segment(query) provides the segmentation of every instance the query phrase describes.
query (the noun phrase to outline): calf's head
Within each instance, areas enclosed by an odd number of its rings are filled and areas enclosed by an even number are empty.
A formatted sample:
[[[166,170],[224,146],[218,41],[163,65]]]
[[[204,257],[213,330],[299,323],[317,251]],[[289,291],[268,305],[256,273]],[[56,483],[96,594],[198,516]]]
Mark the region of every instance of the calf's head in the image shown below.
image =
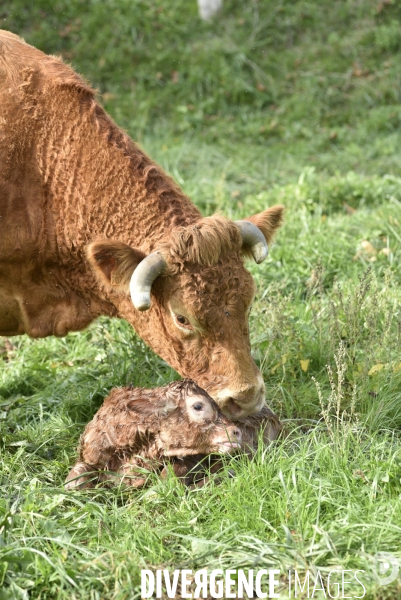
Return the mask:
[[[128,411],[135,413],[146,422],[149,432],[156,435],[158,447],[163,456],[169,457],[173,456],[182,457],[198,454],[225,453],[233,453],[241,447],[242,435],[236,425],[223,415],[215,401],[203,390],[191,380],[183,380],[162,388],[163,394],[158,398],[146,397],[142,394],[136,399],[130,400],[127,404]],[[156,430],[152,432],[152,423]]]
[[[176,227],[158,241],[149,254],[118,241],[100,240],[89,245],[87,255],[96,273],[118,306],[119,314],[128,320],[147,344],[183,376],[193,379],[213,397],[226,415],[234,419],[257,413],[264,406],[265,392],[263,379],[251,356],[248,326],[248,318],[255,292],[255,285],[252,277],[243,265],[244,257],[252,256],[258,264],[267,256],[267,246],[282,221],[283,206],[274,206],[243,221],[232,222],[220,216],[207,217],[187,226]]]

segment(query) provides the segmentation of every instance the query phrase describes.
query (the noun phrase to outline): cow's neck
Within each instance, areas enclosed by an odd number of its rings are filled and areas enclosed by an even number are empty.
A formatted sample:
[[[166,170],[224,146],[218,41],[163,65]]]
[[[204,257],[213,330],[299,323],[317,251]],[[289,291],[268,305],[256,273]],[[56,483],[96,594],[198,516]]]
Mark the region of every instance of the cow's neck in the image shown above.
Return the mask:
[[[192,223],[201,217],[200,212],[167,174],[147,157],[112,121],[92,98],[82,115],[82,103],[75,94],[70,93],[70,111],[78,114],[70,116],[76,123],[75,128],[66,128],[62,145],[59,137],[53,141],[52,146],[58,148],[58,168],[50,171],[46,182],[52,194],[57,222],[57,247],[64,249],[66,253],[79,252],[91,241],[102,238],[116,239],[147,252],[152,251],[162,239],[166,237],[173,227]],[[61,102],[62,98],[53,97],[53,102]],[[72,149],[66,156],[65,147]],[[65,103],[65,90],[63,96]]]
[[[69,271],[75,280],[70,284],[80,291],[84,287],[94,297],[103,301],[99,308],[102,314],[119,314],[134,324],[139,318],[136,310],[132,315],[132,305],[123,300],[120,295],[100,285],[91,270],[85,257],[85,248],[90,242],[104,238],[119,240],[146,253],[155,250],[162,240],[167,239],[173,227],[189,225],[201,218],[200,212],[172,179],[117,127],[98,105],[94,104],[93,110],[87,110],[79,123],[72,145],[75,151],[69,159],[65,169],[58,168],[59,179],[53,178],[51,188],[56,208],[56,245],[62,262],[75,263],[77,269]],[[109,303],[110,309],[105,308],[103,302]],[[68,173],[68,181],[64,180]]]

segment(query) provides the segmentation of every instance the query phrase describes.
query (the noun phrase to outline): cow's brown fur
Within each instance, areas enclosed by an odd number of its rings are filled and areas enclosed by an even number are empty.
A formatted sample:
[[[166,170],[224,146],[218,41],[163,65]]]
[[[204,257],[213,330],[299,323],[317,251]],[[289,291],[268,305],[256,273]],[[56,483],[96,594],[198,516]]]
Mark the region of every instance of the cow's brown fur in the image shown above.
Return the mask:
[[[241,430],[224,416],[210,396],[189,379],[150,390],[135,388],[117,388],[112,391],[85,430],[80,440],[79,460],[70,472],[66,481],[67,488],[90,487],[97,481],[116,481],[123,476],[128,484],[137,487],[144,484],[147,478],[140,474],[142,469],[161,471],[166,460],[171,460],[176,474],[182,477],[199,462],[199,455],[204,456],[211,453],[232,453],[239,449],[242,439]],[[195,460],[184,460],[196,454]],[[202,408],[195,411],[194,405]]]
[[[26,333],[33,337],[60,335],[83,328],[100,315],[117,316],[128,320],[144,340],[182,375],[193,378],[212,395],[227,414],[240,416],[257,412],[264,403],[264,386],[259,372],[250,355],[247,315],[255,290],[252,278],[243,265],[243,255],[250,251],[242,247],[238,228],[230,221],[220,216],[202,218],[198,210],[171,179],[138,148],[113,122],[96,101],[94,92],[86,82],[58,58],[47,56],[11,33],[2,31],[0,35],[0,335],[11,336]],[[135,310],[127,292],[130,276],[142,258],[155,249],[162,249],[169,269],[152,284],[152,308],[145,314]],[[277,206],[248,218],[260,228],[269,242],[282,217],[282,206]],[[193,330],[189,333],[178,329],[174,314],[178,312],[193,320]]]

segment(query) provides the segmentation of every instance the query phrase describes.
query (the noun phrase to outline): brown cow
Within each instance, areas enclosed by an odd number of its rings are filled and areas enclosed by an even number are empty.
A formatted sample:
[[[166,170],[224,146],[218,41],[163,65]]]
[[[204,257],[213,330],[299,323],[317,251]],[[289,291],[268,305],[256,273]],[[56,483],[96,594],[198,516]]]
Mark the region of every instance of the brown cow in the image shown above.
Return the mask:
[[[59,59],[44,54],[10,32],[0,31],[0,335],[9,336],[26,333],[32,337],[62,336],[85,327],[101,314],[127,319],[150,347],[185,377],[190,377],[208,391],[227,415],[236,418],[258,412],[264,404],[264,382],[250,354],[248,315],[255,292],[255,282],[243,265],[244,255],[252,255],[258,263],[267,255],[267,245],[281,222],[283,207],[276,206],[243,221],[233,222],[219,216],[204,218],[179,187],[118,128],[96,101],[93,90],[68,66]]]
[[[196,465],[178,461],[194,455],[204,456],[211,453],[233,453],[241,448],[242,435],[240,429],[224,416],[210,396],[189,379],[149,390],[138,388],[117,388],[112,391],[85,430],[80,440],[79,460],[70,472],[66,480],[66,489],[92,487],[98,481],[117,482],[116,475],[123,476],[126,484],[136,487],[142,486],[146,480],[142,472],[144,468],[150,470],[161,470],[165,459],[171,459],[173,466],[177,465],[179,474],[183,476],[182,465],[186,465],[185,474]]]

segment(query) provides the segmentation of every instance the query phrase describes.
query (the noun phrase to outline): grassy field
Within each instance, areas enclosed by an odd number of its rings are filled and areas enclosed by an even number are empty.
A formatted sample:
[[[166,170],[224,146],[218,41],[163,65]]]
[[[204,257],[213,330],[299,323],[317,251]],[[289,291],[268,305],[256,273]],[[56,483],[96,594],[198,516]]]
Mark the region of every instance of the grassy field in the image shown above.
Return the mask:
[[[31,340],[24,337],[0,341],[0,599],[129,600],[139,598],[140,568],[269,568],[306,570],[361,569],[367,599],[400,598],[401,578],[383,588],[374,579],[374,554],[385,551],[401,559],[401,298],[399,261],[401,257],[401,5],[395,0],[226,0],[221,18],[208,25],[198,20],[195,0],[57,0],[11,0],[0,6],[1,27],[17,33],[47,53],[60,54],[99,89],[107,110],[182,186],[206,215],[218,211],[238,219],[278,202],[286,204],[286,222],[263,266],[249,265],[259,287],[251,318],[252,349],[267,384],[267,401],[285,423],[290,437],[268,450],[262,448],[253,462],[239,456],[228,465],[237,474],[194,491],[185,490],[172,476],[163,482],[154,478],[145,490],[127,492],[123,489],[66,493],[61,485],[74,458],[80,432],[113,386],[129,383],[151,387],[173,380],[177,373],[145,347],[126,323],[102,319],[84,332],[61,339]],[[344,594],[361,596],[361,586],[348,586]],[[283,574],[281,598],[289,597]]]

